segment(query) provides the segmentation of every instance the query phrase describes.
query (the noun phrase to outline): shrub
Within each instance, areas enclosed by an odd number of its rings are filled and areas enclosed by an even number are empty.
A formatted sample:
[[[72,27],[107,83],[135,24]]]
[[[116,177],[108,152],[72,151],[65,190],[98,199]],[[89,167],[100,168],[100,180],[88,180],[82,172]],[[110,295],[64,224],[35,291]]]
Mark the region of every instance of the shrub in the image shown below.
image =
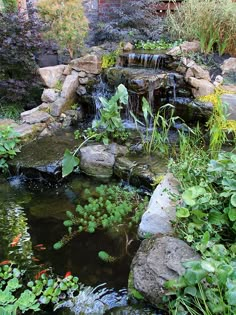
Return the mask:
[[[72,59],[79,46],[82,46],[86,35],[88,30],[88,22],[84,14],[83,6],[81,0],[67,0],[66,2],[58,0],[40,0],[38,3],[39,12],[44,21],[49,25],[45,33],[45,37],[51,39],[56,40],[61,48],[68,50]]]
[[[232,0],[185,0],[177,11],[173,14],[169,14],[167,21],[167,26],[171,34],[176,38],[181,38],[188,40],[198,39],[201,44],[201,48],[203,52],[208,53],[214,49],[221,54],[225,52],[233,54],[236,54],[236,49],[235,45],[236,37],[236,3],[233,3]]]
[[[2,30],[0,33],[0,99],[1,103],[9,101],[14,102],[23,102],[25,103],[32,99],[31,92],[36,91],[35,97],[37,100],[38,94],[38,90],[39,84],[36,78],[36,64],[34,55],[39,48],[41,43],[39,35],[40,27],[40,23],[35,17],[33,8],[29,6],[28,11],[28,19],[26,19],[23,12],[8,11],[6,12],[0,12],[0,29]]]
[[[139,0],[137,1],[124,1],[122,7],[118,8],[112,10],[111,17],[109,22],[105,20],[97,26],[96,30],[94,30],[94,42],[99,43],[108,40],[119,42],[120,41],[145,40],[149,39],[154,40],[159,39],[162,32],[162,26],[161,19],[156,14],[152,6],[159,0]]]

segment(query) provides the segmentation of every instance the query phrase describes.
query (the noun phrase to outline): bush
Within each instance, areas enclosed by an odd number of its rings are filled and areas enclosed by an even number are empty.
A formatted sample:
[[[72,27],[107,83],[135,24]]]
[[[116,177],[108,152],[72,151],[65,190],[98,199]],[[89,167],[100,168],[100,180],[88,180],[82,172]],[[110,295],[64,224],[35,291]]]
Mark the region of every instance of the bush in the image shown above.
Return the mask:
[[[40,27],[40,23],[35,17],[33,9],[29,6],[28,16],[27,20],[23,12],[8,11],[6,12],[0,12],[0,29],[2,30],[0,33],[0,99],[1,103],[9,101],[14,102],[22,102],[26,103],[31,100],[31,94],[32,90],[38,90],[38,85],[36,77],[36,70],[37,66],[35,60],[35,54],[39,48],[41,43],[39,35]],[[39,93],[36,91],[36,100]]]
[[[62,49],[67,49],[70,54],[71,59],[79,47],[83,45],[85,36],[86,36],[88,29],[88,23],[87,19],[84,14],[83,5],[81,0],[68,0],[64,3],[63,1],[57,0],[40,0],[38,3],[39,12],[44,21],[48,24],[48,28],[45,33],[45,37],[55,40],[59,45]]]
[[[236,40],[236,3],[233,3],[232,0],[185,0],[177,11],[173,14],[169,14],[167,21],[167,26],[173,37],[188,40],[198,39],[200,42],[202,51],[206,53],[216,50],[220,55],[224,53],[236,54],[236,48],[235,44]]]
[[[153,6],[158,0],[140,0],[136,1],[125,1],[121,8],[112,9],[110,22],[105,20],[97,26],[96,30],[94,30],[94,40],[96,44],[104,41],[109,40],[116,42],[122,41],[143,40],[155,40],[159,39],[162,32],[162,26],[161,19],[155,13]]]

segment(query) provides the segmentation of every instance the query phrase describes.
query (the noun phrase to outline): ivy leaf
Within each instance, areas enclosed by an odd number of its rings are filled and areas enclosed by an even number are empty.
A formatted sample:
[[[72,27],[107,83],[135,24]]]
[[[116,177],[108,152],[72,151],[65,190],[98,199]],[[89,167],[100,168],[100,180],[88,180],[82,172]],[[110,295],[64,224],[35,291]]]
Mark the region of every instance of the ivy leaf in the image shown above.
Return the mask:
[[[180,218],[185,218],[190,216],[190,213],[188,209],[183,207],[179,208],[178,207],[176,214],[177,217]]]
[[[69,175],[73,171],[74,167],[78,166],[79,164],[79,159],[72,154],[68,149],[66,149],[64,155],[62,162],[62,177],[65,177]]]
[[[230,201],[233,207],[236,207],[236,193],[235,193],[231,196]]]
[[[232,220],[233,222],[236,221],[236,208],[229,208],[228,215],[228,216],[231,222]]]

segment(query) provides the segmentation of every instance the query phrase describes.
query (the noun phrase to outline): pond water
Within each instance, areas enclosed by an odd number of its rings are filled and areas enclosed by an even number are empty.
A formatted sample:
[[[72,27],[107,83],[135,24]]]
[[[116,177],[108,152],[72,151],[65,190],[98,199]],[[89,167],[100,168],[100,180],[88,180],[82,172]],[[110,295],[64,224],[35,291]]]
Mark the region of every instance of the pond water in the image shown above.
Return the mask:
[[[74,275],[78,276],[81,282],[87,285],[96,286],[102,283],[106,283],[106,287],[114,289],[116,292],[127,287],[129,268],[132,257],[137,249],[139,244],[134,231],[128,237],[132,241],[128,251],[125,250],[127,239],[127,235],[115,229],[108,231],[99,231],[93,234],[83,233],[76,237],[61,249],[57,250],[53,250],[53,244],[62,238],[67,231],[63,225],[63,221],[66,217],[65,213],[67,210],[74,211],[77,204],[85,202],[84,190],[88,188],[93,191],[101,182],[80,175],[65,184],[59,186],[41,185],[40,182],[29,182],[22,176],[13,177],[8,179],[0,178],[0,262],[8,260],[17,264],[23,268],[27,268],[33,277],[39,270],[50,269],[53,273],[63,276],[69,271]],[[122,257],[115,262],[111,264],[101,261],[98,257],[98,252],[102,250],[112,255]],[[126,291],[122,290],[122,294],[126,296]],[[115,183],[115,181],[110,180],[109,184]],[[123,314],[135,314],[130,312]]]

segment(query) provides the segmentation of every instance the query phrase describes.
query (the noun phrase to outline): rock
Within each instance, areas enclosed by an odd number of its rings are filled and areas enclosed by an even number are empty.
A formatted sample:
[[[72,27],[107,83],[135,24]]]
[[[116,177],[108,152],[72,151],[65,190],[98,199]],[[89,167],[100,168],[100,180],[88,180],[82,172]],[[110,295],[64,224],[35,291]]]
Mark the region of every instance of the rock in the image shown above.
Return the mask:
[[[190,77],[194,77],[194,74],[191,68],[188,68],[188,69],[185,74],[185,79],[187,82]]]
[[[30,110],[25,111],[20,114],[22,120],[24,120],[25,117],[30,115],[40,110],[38,109],[40,108],[36,107]]]
[[[214,92],[215,87],[214,86],[211,82],[208,81],[203,79],[199,79],[192,77],[191,76],[188,80],[188,83],[193,87],[192,90],[193,96],[197,98],[197,97],[204,96],[211,94],[215,93]]]
[[[145,300],[157,307],[163,304],[162,297],[168,293],[164,286],[166,281],[175,279],[184,273],[185,270],[182,264],[187,261],[197,260],[201,259],[199,255],[195,253],[193,249],[183,241],[173,237],[167,236],[159,238],[155,236],[150,239],[144,240],[141,245],[132,262],[131,267],[130,279],[129,283],[130,285],[129,290],[131,293],[132,287],[142,294]]]
[[[37,136],[46,126],[46,124],[45,123],[29,124],[25,123],[27,124],[22,124],[16,127],[14,127],[14,129],[19,135],[21,142],[28,142],[34,140]]]
[[[168,234],[173,233],[173,230],[171,221],[174,221],[176,218],[176,208],[177,202],[172,200],[174,194],[180,195],[177,188],[179,184],[178,182],[171,173],[167,173],[161,182],[156,188],[151,198],[147,209],[143,215],[139,226],[138,233],[140,237],[144,237],[146,233],[147,234],[152,234],[152,235],[157,233],[162,234]]]
[[[167,54],[173,56],[178,56],[182,54],[185,54],[191,52],[199,52],[200,50],[200,45],[199,41],[193,41],[191,42],[185,42],[182,44],[173,48],[166,53]]]
[[[51,104],[50,113],[51,115],[55,117],[59,117],[64,110],[69,109],[69,108],[71,104],[68,104],[68,100],[64,99],[66,98],[61,97],[56,100],[56,101]]]
[[[236,72],[236,58],[231,57],[231,58],[225,60],[222,66],[221,65],[222,73],[224,74],[230,72]]]
[[[41,111],[38,110],[28,115],[25,115],[22,119],[23,123],[31,124],[44,123],[49,123],[53,119],[51,115],[45,112]]]
[[[176,98],[175,107],[175,115],[181,117],[184,121],[188,123],[192,123],[196,124],[197,121],[203,122],[207,122],[211,116],[213,112],[213,104],[210,102],[202,102],[198,100],[192,100],[186,103],[183,102],[181,98],[180,97],[180,102],[178,102],[178,98]]]
[[[215,87],[217,87],[223,84],[224,79],[221,75],[217,75],[214,82],[213,83]]]
[[[86,94],[87,92],[86,88],[83,86],[79,86],[76,91],[77,94],[81,96]]]
[[[203,68],[195,63],[189,68],[193,72],[193,76],[198,79],[203,79],[209,81],[210,81],[210,75],[208,71],[203,69]]]
[[[101,73],[102,69],[102,61],[101,56],[94,55],[90,54],[88,54],[83,57],[72,60],[70,64],[73,69],[77,71],[83,71],[87,73],[97,74]]]
[[[131,173],[136,164],[128,159],[129,158],[123,157],[118,157],[117,159],[116,157],[114,168],[114,174],[118,177],[120,178],[128,181],[130,178]]]
[[[54,89],[44,89],[43,93],[41,97],[42,102],[48,103],[52,103],[53,102],[57,100],[55,99],[57,99],[59,95],[59,91]]]
[[[87,75],[87,73],[83,71],[82,71],[78,72],[79,79],[80,78],[85,78]]]
[[[128,43],[125,43],[123,49],[125,52],[131,51],[135,48],[134,47],[130,42],[126,42]]]
[[[115,158],[113,154],[107,151],[107,147],[103,145],[90,145],[92,146],[82,147],[80,150],[80,168],[85,174],[96,177],[103,178],[108,178],[112,176],[113,174],[113,167],[115,163]]]
[[[236,94],[223,94],[221,97],[222,102],[228,104],[228,113],[229,115],[227,117],[228,120],[236,120]]]
[[[167,50],[166,54],[174,57],[176,56],[180,56],[182,52],[181,47],[179,46],[175,46],[177,47],[174,47],[168,51]]]
[[[39,68],[38,71],[45,85],[50,88],[54,88],[59,81],[63,78],[63,73],[65,69],[66,66],[64,65],[59,65],[55,66],[42,68]]]
[[[180,45],[181,51],[184,53],[195,52],[199,52],[201,50],[200,43],[201,42],[197,41],[188,42],[187,41],[185,42],[184,43]]]
[[[0,119],[0,128],[5,127],[11,126],[12,127],[17,127],[18,125],[14,120],[10,119]]]
[[[65,68],[63,72],[63,76],[64,74],[65,76],[70,75],[72,71],[72,67],[70,65],[66,65],[68,66],[65,66]]]
[[[65,128],[72,126],[77,124],[76,123],[78,122],[78,111],[76,110],[68,110],[63,114],[65,114],[65,118],[63,120],[63,124],[62,124],[64,128]]]
[[[77,90],[79,80],[78,73],[74,72],[72,74],[67,76],[63,84],[62,90],[61,93],[61,97],[68,99],[74,99],[76,95],[76,88]]]
[[[89,79],[90,78],[86,77],[84,78],[80,78],[79,81],[80,84],[85,85],[88,83]]]
[[[222,89],[227,91],[226,94],[228,91],[229,95],[231,92],[236,93],[236,85],[222,85]]]
[[[73,151],[77,144],[77,140],[74,139],[72,132],[65,132],[61,131],[50,137],[43,137],[27,144],[22,147],[21,150],[13,160],[9,161],[11,169],[13,175],[21,172],[28,178],[39,180],[45,179],[51,181],[56,180],[57,184],[61,176],[61,164],[65,150],[67,149]],[[21,125],[27,128],[35,129],[39,127],[38,124],[34,125],[30,125]],[[42,136],[42,130],[38,129],[38,135],[40,132]],[[47,127],[45,132],[47,134]]]
[[[39,134],[39,138],[47,136],[52,136],[52,133],[50,129],[46,128]]]
[[[110,145],[109,143],[107,150],[114,155],[116,156],[114,157],[121,157],[127,155],[129,151],[127,147],[122,145],[120,145],[116,143],[111,143]]]

